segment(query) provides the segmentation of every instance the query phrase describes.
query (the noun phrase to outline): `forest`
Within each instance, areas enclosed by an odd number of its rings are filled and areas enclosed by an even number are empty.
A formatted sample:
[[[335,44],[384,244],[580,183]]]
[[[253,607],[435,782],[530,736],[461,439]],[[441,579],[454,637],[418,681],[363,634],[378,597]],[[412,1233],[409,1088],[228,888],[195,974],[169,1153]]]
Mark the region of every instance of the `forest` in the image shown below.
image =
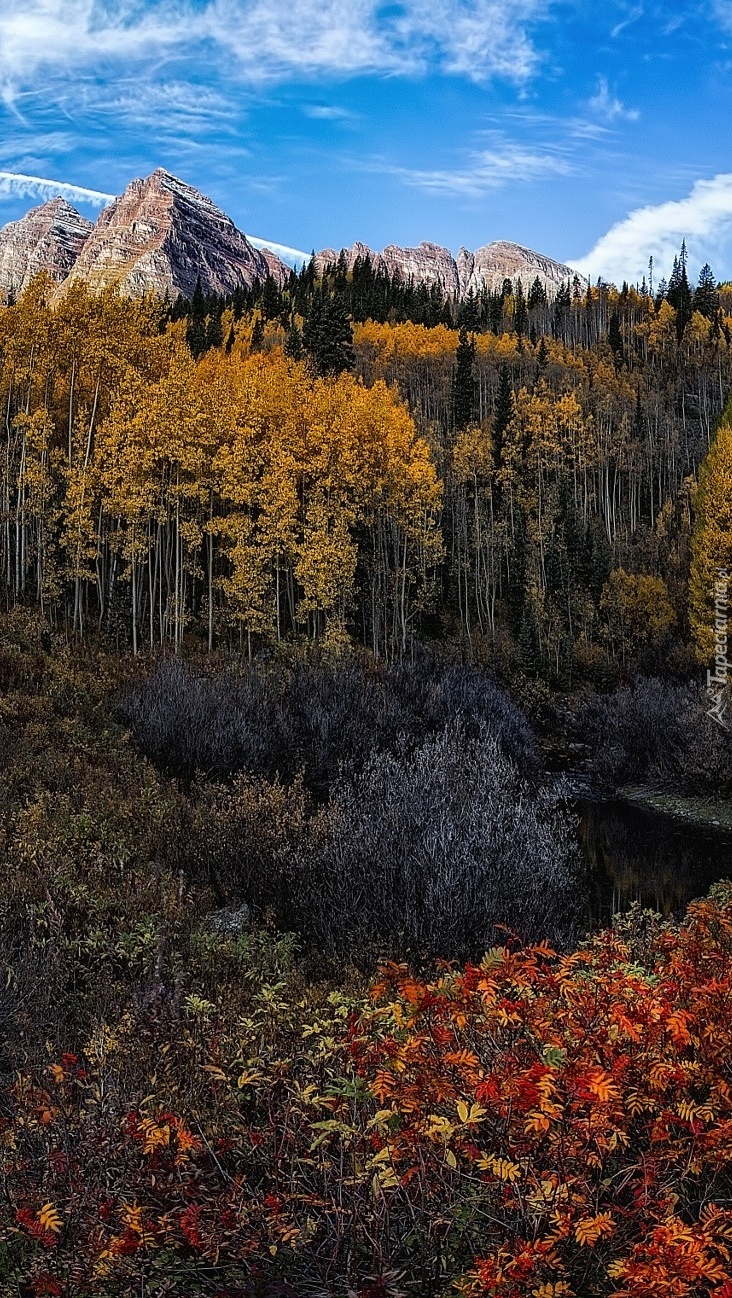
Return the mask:
[[[592,875],[578,836],[577,776],[607,799],[631,786],[728,807],[732,791],[732,735],[704,686],[721,644],[721,575],[732,569],[732,294],[706,269],[691,288],[683,248],[667,285],[565,285],[556,298],[519,282],[458,304],[345,260],[223,299],[135,300],[75,284],[53,307],[44,277],[0,310],[0,745],[0,1296],[19,1298],[732,1298],[731,883],[721,880],[687,907],[660,914],[633,904],[604,928],[591,917]]]

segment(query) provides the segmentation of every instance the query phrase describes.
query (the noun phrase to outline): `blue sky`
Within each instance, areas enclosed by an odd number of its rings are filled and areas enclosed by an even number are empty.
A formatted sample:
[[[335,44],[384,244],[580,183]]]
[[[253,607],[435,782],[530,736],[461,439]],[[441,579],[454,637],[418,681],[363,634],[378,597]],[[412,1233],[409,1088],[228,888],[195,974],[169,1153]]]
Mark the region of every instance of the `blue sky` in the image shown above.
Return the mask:
[[[374,0],[0,0],[0,224],[56,191],[17,177],[65,183],[80,209],[91,216],[101,203],[83,191],[112,194],[160,164],[211,195],[247,233],[305,250],[363,241],[375,247],[430,239],[456,250],[507,237],[611,279],[639,279],[653,253],[660,274],[668,271],[674,251],[686,236],[693,272],[708,258],[719,278],[732,276],[732,0],[606,0],[401,0],[382,4]]]

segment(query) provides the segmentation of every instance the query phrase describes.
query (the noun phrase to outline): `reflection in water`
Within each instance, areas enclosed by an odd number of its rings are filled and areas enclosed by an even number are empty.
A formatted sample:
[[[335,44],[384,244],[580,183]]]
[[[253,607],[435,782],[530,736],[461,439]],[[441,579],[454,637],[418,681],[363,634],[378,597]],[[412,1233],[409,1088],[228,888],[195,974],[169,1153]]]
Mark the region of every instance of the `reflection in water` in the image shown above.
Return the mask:
[[[583,800],[577,802],[580,841],[591,871],[591,923],[607,923],[614,913],[627,909],[633,900],[666,914],[681,913],[690,900],[707,892],[712,883],[722,878],[732,877],[732,835],[715,832],[619,801],[606,802]]]

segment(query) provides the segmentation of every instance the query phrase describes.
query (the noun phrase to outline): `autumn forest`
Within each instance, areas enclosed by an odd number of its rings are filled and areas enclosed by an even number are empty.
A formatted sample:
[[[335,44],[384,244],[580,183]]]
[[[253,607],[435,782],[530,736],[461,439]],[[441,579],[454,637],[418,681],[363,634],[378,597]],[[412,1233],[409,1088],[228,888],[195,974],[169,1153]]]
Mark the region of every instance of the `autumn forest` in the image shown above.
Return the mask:
[[[681,894],[681,848],[651,908],[641,862],[621,872],[607,825],[590,852],[587,807],[626,807],[700,826],[724,857],[732,828],[732,757],[723,656],[732,550],[732,293],[708,268],[690,285],[684,248],[661,286],[568,283],[551,299],[539,280],[454,301],[356,259],[216,297],[132,298],[74,283],[60,296],[44,275],[0,309],[0,854],[0,1298],[732,1298],[732,886],[717,869]]]

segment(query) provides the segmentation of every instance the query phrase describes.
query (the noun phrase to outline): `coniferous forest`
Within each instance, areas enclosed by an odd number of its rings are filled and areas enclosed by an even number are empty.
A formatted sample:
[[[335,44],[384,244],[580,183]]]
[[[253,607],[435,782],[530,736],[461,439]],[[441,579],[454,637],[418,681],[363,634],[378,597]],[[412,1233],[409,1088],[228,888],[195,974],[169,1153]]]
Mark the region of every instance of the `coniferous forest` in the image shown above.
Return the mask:
[[[732,885],[717,870],[695,898],[668,891],[649,909],[640,864],[621,888],[609,836],[590,857],[581,803],[658,802],[731,842],[732,749],[723,684],[711,708],[706,670],[718,671],[732,547],[732,291],[706,267],[691,285],[683,247],[667,283],[634,287],[567,283],[551,301],[539,280],[455,302],[357,259],[218,298],[134,299],[73,284],[59,299],[43,276],[0,310],[0,739],[0,1296],[22,1298],[732,1298]],[[619,912],[600,923],[595,895],[607,885]]]

